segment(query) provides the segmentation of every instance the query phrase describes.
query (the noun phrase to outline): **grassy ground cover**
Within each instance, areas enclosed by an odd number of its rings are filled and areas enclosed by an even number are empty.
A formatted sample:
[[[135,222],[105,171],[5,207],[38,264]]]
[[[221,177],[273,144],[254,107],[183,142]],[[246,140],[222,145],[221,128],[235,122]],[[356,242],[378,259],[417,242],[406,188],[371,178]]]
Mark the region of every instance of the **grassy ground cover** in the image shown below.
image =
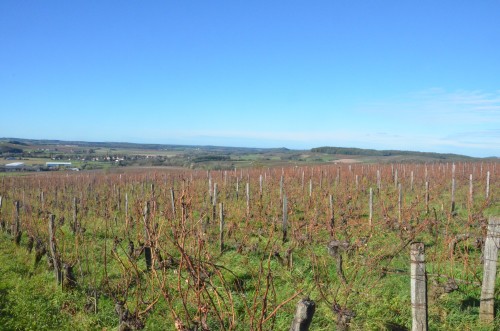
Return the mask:
[[[482,272],[481,252],[487,218],[499,212],[494,164],[461,163],[456,165],[455,208],[451,209],[452,164],[345,165],[278,168],[259,168],[231,171],[133,171],[122,173],[54,173],[1,179],[0,194],[3,200],[0,215],[3,225],[0,237],[0,328],[7,330],[96,330],[121,328],[163,330],[285,330],[290,327],[297,301],[306,296],[317,302],[311,330],[330,330],[348,327],[352,330],[403,330],[411,328],[409,243],[422,241],[426,247],[429,323],[430,330],[494,330],[500,327],[498,316],[492,325],[481,325],[478,320]],[[52,260],[72,267],[64,270],[62,284],[56,283]],[[220,203],[224,205],[224,246],[220,245]],[[373,215],[370,227],[368,204],[370,187],[374,192]],[[17,218],[22,232],[18,246],[12,226]],[[47,228],[51,215],[55,215],[55,235],[51,237]],[[57,249],[55,260],[49,251],[52,237]],[[489,198],[485,196],[487,170],[490,174]],[[286,196],[287,225],[283,224],[283,202]],[[469,173],[473,174],[473,195],[470,201]],[[429,201],[427,205],[425,181],[429,183]],[[19,202],[19,213],[15,212],[15,200]]]

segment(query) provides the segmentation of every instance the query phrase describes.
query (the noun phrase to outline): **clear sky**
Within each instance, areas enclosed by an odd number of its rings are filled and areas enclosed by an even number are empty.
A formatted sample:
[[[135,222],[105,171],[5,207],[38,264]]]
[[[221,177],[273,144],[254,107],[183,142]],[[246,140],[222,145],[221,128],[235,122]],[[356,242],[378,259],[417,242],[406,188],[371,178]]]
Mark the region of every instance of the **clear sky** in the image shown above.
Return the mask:
[[[0,137],[237,146],[305,148],[332,146],[459,153],[474,156],[500,156],[500,1],[358,1],[354,0],[302,1],[216,1],[154,1],[0,0]]]

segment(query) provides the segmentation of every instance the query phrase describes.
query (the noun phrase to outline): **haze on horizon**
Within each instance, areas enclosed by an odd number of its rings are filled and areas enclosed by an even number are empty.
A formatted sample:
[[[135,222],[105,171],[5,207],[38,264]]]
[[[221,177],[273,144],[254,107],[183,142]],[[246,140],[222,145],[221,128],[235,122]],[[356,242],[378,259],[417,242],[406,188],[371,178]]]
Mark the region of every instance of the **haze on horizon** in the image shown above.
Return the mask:
[[[397,1],[248,1],[147,1],[29,1],[2,0],[0,5],[0,136],[21,138],[249,147],[286,147],[292,149],[332,146],[452,153],[481,157],[500,156],[500,2],[491,0],[478,2],[434,1],[405,2]]]

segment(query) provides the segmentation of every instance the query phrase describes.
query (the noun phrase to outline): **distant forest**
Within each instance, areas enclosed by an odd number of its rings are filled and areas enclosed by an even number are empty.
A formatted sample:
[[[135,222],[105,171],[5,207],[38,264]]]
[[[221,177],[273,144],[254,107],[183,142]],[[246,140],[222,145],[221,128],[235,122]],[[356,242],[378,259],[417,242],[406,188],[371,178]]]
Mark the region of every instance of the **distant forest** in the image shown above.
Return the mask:
[[[395,156],[399,155],[406,156],[418,156],[435,158],[440,159],[457,158],[455,157],[466,158],[471,158],[467,156],[448,153],[448,154],[425,152],[408,151],[394,150],[382,150],[366,149],[354,148],[332,147],[320,147],[316,148],[312,148],[310,152],[329,154],[349,155],[372,156]]]

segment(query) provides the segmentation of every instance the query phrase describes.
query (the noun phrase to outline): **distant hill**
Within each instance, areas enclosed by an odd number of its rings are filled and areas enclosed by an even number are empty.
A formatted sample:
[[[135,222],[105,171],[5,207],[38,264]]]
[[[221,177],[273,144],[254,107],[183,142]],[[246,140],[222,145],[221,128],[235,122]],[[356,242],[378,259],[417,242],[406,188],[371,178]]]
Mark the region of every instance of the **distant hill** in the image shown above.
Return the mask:
[[[16,142],[10,141],[5,142],[1,141],[0,142],[0,155],[7,154],[18,154],[23,153],[23,149],[18,145],[23,145]]]
[[[322,164],[334,162],[365,162],[369,163],[384,162],[452,162],[486,160],[495,161],[499,158],[475,158],[463,155],[447,153],[437,153],[395,150],[382,150],[326,146],[314,148],[307,150],[295,150],[284,148],[265,148],[231,147],[203,145],[148,144],[121,142],[97,142],[10,138],[0,138],[0,157],[5,158],[9,157],[79,159],[85,162],[96,159],[104,163],[103,154],[109,159],[121,160],[118,165],[123,166],[138,165],[142,166],[153,165],[178,166],[210,169],[215,168],[231,169],[244,166],[281,166],[289,164]]]
[[[291,150],[284,148],[263,148],[241,147],[232,147],[203,145],[186,145],[164,144],[129,143],[127,142],[98,142],[76,141],[53,140],[39,139],[9,138],[0,138],[0,143],[16,144],[26,146],[75,146],[85,148],[98,148],[121,149],[151,150],[192,151],[200,150],[206,152],[225,153],[256,153],[279,152],[285,153]]]
[[[468,156],[456,154],[448,153],[419,152],[415,151],[389,150],[384,150],[364,149],[356,148],[334,147],[319,147],[311,149],[311,152],[316,153],[320,153],[334,155],[362,156],[381,157],[397,156],[418,157],[430,158],[435,159],[442,160],[457,159],[470,160],[474,158]]]

